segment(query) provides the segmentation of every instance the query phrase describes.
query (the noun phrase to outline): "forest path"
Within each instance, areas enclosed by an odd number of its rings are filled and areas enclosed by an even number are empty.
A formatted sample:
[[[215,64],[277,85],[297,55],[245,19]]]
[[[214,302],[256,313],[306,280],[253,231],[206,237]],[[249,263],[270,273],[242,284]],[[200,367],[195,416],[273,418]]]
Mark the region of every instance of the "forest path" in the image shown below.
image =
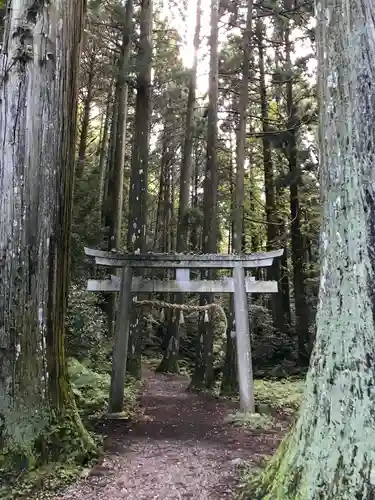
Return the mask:
[[[92,469],[86,478],[81,479],[55,498],[57,500],[107,499],[146,500],[221,500],[233,498],[238,477],[237,470],[238,464],[245,460],[257,466],[264,457],[273,453],[281,437],[277,431],[249,431],[226,424],[223,419],[236,408],[233,403],[221,400],[208,395],[187,392],[189,380],[182,376],[156,374],[145,368],[145,382],[139,405],[144,409],[144,416],[130,427],[123,421],[112,422],[106,429],[105,454],[103,462]]]

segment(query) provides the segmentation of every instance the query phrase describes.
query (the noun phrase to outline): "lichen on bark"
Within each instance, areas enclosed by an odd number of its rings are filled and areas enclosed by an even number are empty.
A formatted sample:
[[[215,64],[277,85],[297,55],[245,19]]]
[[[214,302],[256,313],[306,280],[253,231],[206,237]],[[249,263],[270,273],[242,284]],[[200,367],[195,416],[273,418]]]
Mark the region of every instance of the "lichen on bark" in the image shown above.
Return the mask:
[[[375,5],[371,0],[324,0],[317,3],[318,31],[318,65],[319,71],[321,178],[323,209],[321,240],[322,257],[316,340],[307,377],[304,398],[296,424],[262,474],[254,479],[250,486],[252,499],[273,500],[369,500],[375,498],[375,443],[373,438],[375,431],[375,416],[373,410],[375,399],[375,329],[374,325],[375,199],[375,139],[373,129],[373,118],[375,110]]]

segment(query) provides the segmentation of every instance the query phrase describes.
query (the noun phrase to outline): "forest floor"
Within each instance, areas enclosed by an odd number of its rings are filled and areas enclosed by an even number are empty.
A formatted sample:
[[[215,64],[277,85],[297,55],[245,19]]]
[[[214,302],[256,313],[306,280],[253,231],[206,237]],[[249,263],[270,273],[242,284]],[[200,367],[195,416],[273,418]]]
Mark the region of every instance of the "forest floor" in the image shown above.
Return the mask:
[[[139,403],[142,410],[139,420],[131,424],[120,420],[110,421],[102,431],[106,436],[104,444],[105,450],[104,459],[77,482],[56,496],[54,500],[115,500],[119,499],[134,500],[177,500],[181,499],[202,500],[217,500],[232,499],[238,484],[241,466],[259,467],[265,458],[273,454],[287,427],[284,423],[267,430],[252,430],[226,423],[225,418],[236,410],[237,404],[205,394],[198,394],[187,391],[189,381],[187,377],[157,374],[145,368],[144,384]]]

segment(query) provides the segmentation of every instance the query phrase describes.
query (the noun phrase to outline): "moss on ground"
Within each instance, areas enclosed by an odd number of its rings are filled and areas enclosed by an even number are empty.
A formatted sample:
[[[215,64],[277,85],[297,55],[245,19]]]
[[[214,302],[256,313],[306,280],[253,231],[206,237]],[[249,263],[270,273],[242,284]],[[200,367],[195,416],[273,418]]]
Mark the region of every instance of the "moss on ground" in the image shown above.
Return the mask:
[[[298,379],[291,379],[288,378],[280,380],[266,380],[268,379],[255,380],[254,386],[255,404],[260,405],[268,406],[276,411],[291,415],[296,413],[300,406],[305,384],[304,380]]]
[[[269,430],[276,426],[276,422],[275,418],[270,415],[261,413],[257,413],[251,414],[252,413],[235,412],[237,413],[230,414],[225,418],[225,422],[233,425],[237,427],[245,427],[251,430]]]
[[[273,410],[278,414],[286,415],[291,417],[297,413],[301,402],[305,384],[303,380],[299,379],[269,380],[255,380],[255,401],[257,409],[262,409],[267,408],[271,414],[260,412],[258,420],[254,420],[254,416],[238,415],[233,422],[253,429],[260,428],[267,430],[278,423]],[[279,447],[276,454],[260,465],[260,467],[246,466],[242,469],[241,486],[236,499],[239,500],[276,500],[275,493],[275,486],[277,490],[277,477],[280,473],[284,475],[287,471],[280,470],[281,462],[284,459],[290,445],[290,432],[284,439],[282,443]],[[292,477],[289,483],[293,484],[294,481]],[[291,473],[298,474],[294,469]],[[294,496],[292,500],[298,500]],[[282,497],[287,499],[287,496]]]
[[[0,499],[5,500],[28,499],[39,500],[50,498],[52,493],[74,481],[83,468],[92,465],[98,458],[101,448],[101,437],[86,432],[80,419],[70,418],[68,414],[63,423],[51,424],[44,434],[38,439],[34,450],[23,450],[21,455],[7,450],[2,450],[0,456]],[[68,365],[70,379],[78,410],[84,424],[90,428],[90,423],[104,415],[106,411],[110,386],[110,375],[104,371],[95,371],[85,364],[70,358]],[[135,419],[137,394],[140,386],[139,382],[128,376],[124,390],[125,402],[123,418]],[[74,425],[78,419],[81,428]],[[83,441],[82,436],[86,436],[88,440]],[[53,456],[49,453],[54,450]]]

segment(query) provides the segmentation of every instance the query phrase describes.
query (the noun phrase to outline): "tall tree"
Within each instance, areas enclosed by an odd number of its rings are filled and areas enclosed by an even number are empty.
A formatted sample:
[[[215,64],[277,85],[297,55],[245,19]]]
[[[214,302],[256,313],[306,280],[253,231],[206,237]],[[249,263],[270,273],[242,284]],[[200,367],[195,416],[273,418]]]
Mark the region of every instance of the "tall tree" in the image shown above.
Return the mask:
[[[194,130],[194,114],[196,102],[196,88],[198,57],[198,53],[200,41],[201,19],[201,0],[198,0],[196,8],[196,22],[194,40],[194,54],[193,65],[191,70],[188,91],[185,131],[185,137],[181,167],[178,218],[176,245],[176,252],[181,253],[188,250],[188,229],[187,218],[189,206],[190,194],[190,183],[192,175],[192,161]],[[180,326],[180,313],[176,310],[176,314],[172,316],[172,323],[170,326],[170,336],[169,343],[158,370],[174,373],[178,373],[179,369],[178,365]],[[178,303],[182,303],[183,297],[178,294],[173,302]]]
[[[108,249],[118,251],[123,243],[122,235],[123,202],[124,180],[125,144],[125,139],[127,118],[128,96],[128,86],[129,66],[131,47],[131,42],[133,31],[133,13],[134,7],[133,0],[127,0],[126,7],[118,7],[117,11],[122,27],[120,53],[118,59],[118,70],[116,79],[114,103],[112,121],[113,119],[112,129],[114,133],[112,139],[112,152],[108,168],[106,219],[108,226]],[[108,332],[109,338],[112,338],[115,326],[115,316],[116,302],[114,294],[109,294],[106,296],[106,308],[108,316]]]
[[[90,115],[93,96],[94,82],[95,66],[97,55],[96,46],[95,42],[93,42],[88,55],[86,66],[87,75],[85,85],[85,95],[83,101],[83,110],[82,115],[81,128],[78,151],[78,159],[75,172],[77,180],[83,177],[86,154],[90,119]]]
[[[272,250],[278,247],[279,241],[277,228],[278,218],[276,214],[276,195],[274,177],[274,168],[272,155],[271,136],[271,130],[269,124],[269,105],[266,84],[266,80],[264,36],[265,27],[261,18],[257,23],[257,36],[258,40],[259,62],[260,96],[260,101],[263,137],[262,138],[263,154],[265,197],[267,229],[267,250]],[[284,331],[285,325],[282,298],[281,292],[272,296],[271,300],[274,326],[280,331]],[[280,281],[280,263],[276,258],[273,266],[267,270],[268,280]]]
[[[0,467],[32,467],[40,462],[63,457],[73,451],[82,458],[95,449],[93,445],[78,416],[68,378],[64,347],[64,338],[69,277],[71,217],[73,191],[77,93],[77,77],[85,2],[81,0],[52,0],[48,2],[30,2],[22,0],[9,3],[9,14],[5,28],[1,70],[0,131],[0,249],[1,253],[0,282],[0,441],[2,449]]]
[[[127,0],[126,7],[122,13],[121,9],[123,27],[122,28],[122,39],[118,65],[118,73],[116,82],[115,105],[117,110],[116,119],[116,131],[114,153],[112,160],[113,164],[110,167],[110,185],[113,188],[110,193],[112,201],[109,232],[109,245],[110,249],[119,249],[122,241],[121,234],[123,206],[124,163],[125,157],[125,139],[127,115],[128,85],[127,81],[130,70],[129,66],[131,46],[131,42],[133,31],[133,0]]]
[[[137,88],[131,170],[131,177],[129,199],[128,235],[127,244],[128,250],[134,252],[145,252],[146,246],[147,204],[150,124],[151,114],[151,92],[152,36],[153,5],[151,0],[142,0],[140,18],[140,36],[137,63]],[[138,377],[140,376],[141,334],[139,320],[134,318],[129,337],[129,372]]]
[[[253,0],[247,0],[247,7],[246,26],[243,34],[242,45],[243,56],[242,61],[242,77],[240,90],[239,107],[239,127],[237,135],[236,148],[236,173],[235,180],[233,220],[233,249],[235,253],[239,253],[243,252],[244,220],[245,176],[245,169],[247,117],[249,98],[250,65],[251,55],[252,26],[253,8]],[[233,297],[231,297],[231,305],[230,320],[228,324],[226,355],[222,387],[224,392],[231,392],[236,386],[236,379],[235,348],[231,333],[233,325],[234,311]]]
[[[287,129],[289,133],[287,148],[287,157],[289,165],[289,169],[293,179],[290,186],[290,207],[291,229],[291,253],[293,268],[293,279],[295,303],[296,329],[298,340],[300,363],[307,365],[310,353],[309,348],[310,343],[309,338],[309,310],[306,298],[306,294],[304,261],[305,253],[304,244],[301,226],[301,213],[299,189],[299,175],[297,175],[298,161],[297,137],[299,121],[296,105],[294,99],[291,56],[292,50],[292,45],[290,23],[290,19],[284,20],[284,36],[286,69],[289,76],[286,85]],[[292,8],[291,0],[284,0],[286,10]]]
[[[371,0],[354,0],[349,3],[339,0],[323,0],[317,5],[318,25],[318,61],[319,67],[321,185],[323,208],[323,219],[321,233],[321,271],[316,338],[306,382],[305,393],[298,420],[265,472],[257,481],[257,498],[280,500],[303,498],[314,500],[354,499],[371,500],[375,495],[374,457],[375,453],[373,437],[375,429],[373,410],[375,379],[374,361],[375,341],[374,314],[375,190],[373,115],[375,111],[375,47],[373,34],[375,29],[375,6]]]
[[[207,119],[207,139],[206,166],[204,182],[204,188],[203,207],[204,211],[203,230],[203,243],[202,248],[204,253],[216,253],[217,249],[217,230],[218,226],[217,213],[218,172],[217,157],[218,129],[218,43],[219,21],[219,4],[218,0],[211,0],[211,17],[210,52],[209,97]],[[193,383],[195,385],[204,385],[208,387],[213,383],[213,360],[212,356],[213,342],[212,323],[205,323],[204,325],[200,325],[200,329],[197,356],[197,360]],[[213,301],[212,294],[202,297],[204,302],[209,303]],[[205,273],[206,280],[209,275]]]

